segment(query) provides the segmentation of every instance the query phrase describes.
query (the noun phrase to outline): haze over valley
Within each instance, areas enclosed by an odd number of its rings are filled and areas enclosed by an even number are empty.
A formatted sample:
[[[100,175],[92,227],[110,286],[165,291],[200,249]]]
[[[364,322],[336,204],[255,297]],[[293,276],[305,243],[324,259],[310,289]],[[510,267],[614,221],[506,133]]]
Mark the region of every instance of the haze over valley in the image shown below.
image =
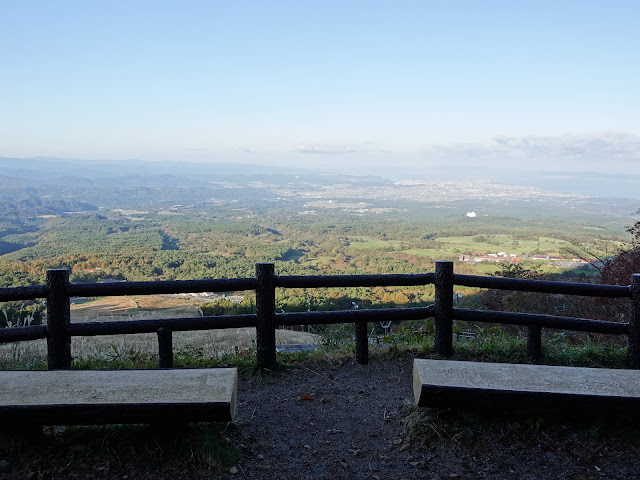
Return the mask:
[[[275,261],[281,270],[299,273],[420,272],[432,269],[433,261],[475,254],[480,261],[468,264],[479,272],[491,272],[497,263],[491,256],[502,252],[509,261],[543,254],[557,259],[555,264],[577,269],[577,264],[568,264],[578,244],[595,253],[623,247],[627,236],[624,228],[634,222],[635,200],[561,193],[534,187],[507,185],[485,178],[411,178],[395,180],[373,175],[350,175],[289,168],[231,164],[200,164],[185,162],[85,162],[51,159],[25,159],[19,162],[0,158],[3,173],[0,177],[0,264],[4,285],[39,283],[46,268],[64,265],[73,268],[74,279],[86,281],[112,278],[124,280],[243,276],[251,275],[255,261]]]

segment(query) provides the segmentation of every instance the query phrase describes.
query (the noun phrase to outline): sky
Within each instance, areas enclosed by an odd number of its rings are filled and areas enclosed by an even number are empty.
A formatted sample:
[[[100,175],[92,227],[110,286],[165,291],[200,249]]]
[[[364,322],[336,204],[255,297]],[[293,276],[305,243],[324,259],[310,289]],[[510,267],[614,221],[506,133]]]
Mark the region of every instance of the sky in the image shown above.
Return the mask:
[[[640,176],[640,1],[610,1],[458,1],[242,1],[0,0],[0,157],[49,156],[93,160],[115,159],[174,160],[307,166],[356,172],[416,175],[497,172],[507,169],[524,172],[591,172]]]

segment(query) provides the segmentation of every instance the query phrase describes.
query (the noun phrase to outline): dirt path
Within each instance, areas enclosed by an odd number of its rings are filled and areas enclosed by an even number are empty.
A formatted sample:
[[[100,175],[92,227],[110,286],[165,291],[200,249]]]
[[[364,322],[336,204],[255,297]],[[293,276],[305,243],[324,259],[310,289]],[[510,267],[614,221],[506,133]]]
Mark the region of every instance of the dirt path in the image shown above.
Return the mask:
[[[238,429],[234,438],[244,455],[238,466],[239,477],[285,479],[292,478],[409,479],[419,478],[572,479],[602,478],[640,479],[640,434],[637,423],[629,425],[560,422],[543,418],[491,418],[475,415],[433,413],[427,418],[423,410],[412,406],[412,362],[407,359],[378,361],[364,367],[349,361],[343,365],[321,368],[303,367],[262,380],[250,379],[241,383],[239,397]],[[225,479],[227,473],[218,476]]]
[[[121,438],[111,433],[82,441],[68,442],[62,438],[50,438],[45,445],[28,446],[7,457],[9,465],[0,475],[4,479],[44,478],[142,479],[258,478],[263,479],[438,479],[461,478],[499,479],[640,479],[640,422],[599,422],[582,418],[580,422],[544,417],[496,417],[412,408],[411,358],[372,360],[371,365],[357,365],[350,359],[319,365],[306,362],[293,365],[289,371],[261,377],[241,378],[238,393],[239,405],[236,421],[221,434],[240,451],[241,458],[231,466],[212,472],[195,463],[189,455],[178,461],[168,457],[171,449],[149,439],[149,431],[142,430],[143,446],[134,451],[120,448]],[[85,444],[97,442],[97,449],[87,450]]]
[[[302,473],[305,478],[370,478],[378,472],[395,470],[400,464],[401,458],[393,454],[394,447],[403,436],[403,428],[397,421],[400,408],[411,400],[411,371],[409,362],[370,366],[355,365],[350,363],[346,366],[316,370],[308,367],[297,368],[288,373],[263,380],[250,380],[241,384],[239,394],[241,401],[238,418],[241,447],[248,457],[239,463],[246,474],[272,478],[265,473],[271,471],[273,478],[299,478]]]

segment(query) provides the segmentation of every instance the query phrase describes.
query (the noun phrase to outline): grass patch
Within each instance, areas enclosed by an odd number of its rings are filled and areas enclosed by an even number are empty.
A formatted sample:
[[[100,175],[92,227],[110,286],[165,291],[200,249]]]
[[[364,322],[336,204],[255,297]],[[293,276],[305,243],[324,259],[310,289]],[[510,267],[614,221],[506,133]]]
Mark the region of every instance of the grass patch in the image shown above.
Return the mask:
[[[543,360],[550,365],[559,365],[612,368],[626,368],[627,362],[627,347],[611,342],[597,343],[588,338],[584,339],[577,343],[568,343],[564,341],[564,334],[556,334],[548,337],[543,344]]]
[[[607,341],[584,334],[579,335],[544,330],[542,342],[542,364],[615,368],[626,368],[627,348],[616,341]],[[464,323],[454,325],[454,359],[503,363],[531,363],[527,355],[527,340],[525,330],[512,327],[492,326],[483,328],[470,324],[474,337],[465,337]],[[95,348],[96,337],[80,338],[72,346],[72,369],[152,369],[158,367],[157,339],[150,333],[148,341],[119,341],[114,337],[106,337],[111,343],[99,344],[101,348]],[[212,337],[200,342],[174,340],[174,368],[200,368],[237,367],[242,375],[255,375],[258,369],[255,341],[247,336],[245,329],[240,329],[233,338],[243,340],[246,344],[221,348],[221,337]],[[433,320],[404,322],[404,326],[387,335],[370,336],[370,354],[393,356],[413,355],[420,357],[434,357]],[[315,362],[326,356],[354,358],[355,346],[354,324],[326,325],[315,341],[322,341],[315,350],[277,353],[279,368],[306,361]],[[23,369],[34,370],[46,369],[46,341],[37,341],[3,345],[0,351],[0,369],[7,370]],[[278,329],[278,335],[303,334]],[[282,342],[277,343],[305,343],[301,342]]]
[[[558,254],[563,247],[569,245],[567,241],[550,237],[540,236],[538,240],[526,239],[516,239],[514,236],[506,234],[484,234],[486,235],[439,237],[436,239],[447,247],[444,247],[451,250],[455,248],[463,250],[467,253],[477,251],[481,252],[488,251],[506,251],[510,253],[521,253],[539,251],[551,254]],[[478,241],[479,237],[482,237],[483,241]]]
[[[491,333],[479,335],[472,340],[458,339],[454,345],[454,360],[468,360],[492,362],[505,363],[528,363],[527,353],[526,339],[512,335],[491,332]]]
[[[569,338],[565,332],[556,333],[549,332],[542,338],[542,357],[540,364],[590,367],[599,368],[626,368],[627,356],[627,347],[611,341],[597,342],[587,335]],[[476,329],[474,337],[469,339],[462,335],[457,335],[453,341],[453,360],[470,361],[479,361],[501,363],[532,363],[527,355],[527,337],[521,332],[508,333],[503,327],[495,326],[484,329]],[[387,349],[389,353],[399,355],[410,354],[421,357],[436,357],[432,332],[432,322],[427,322],[421,327],[415,327],[421,322],[414,322],[416,325],[403,328],[391,335],[381,337],[381,346]]]
[[[592,340],[585,339],[572,343],[559,340],[553,334],[543,336],[541,364],[554,365],[597,367],[610,368],[626,368],[627,348],[612,342],[596,343]],[[454,359],[505,363],[532,363],[527,355],[527,338],[521,335],[507,334],[497,329],[486,334],[480,335],[473,340],[457,339],[454,343]]]
[[[0,370],[16,370],[20,369],[31,370],[44,370],[47,368],[46,345],[46,340],[38,340],[30,342],[19,342],[0,345]]]
[[[421,249],[417,248],[407,249],[401,252],[408,255],[412,255],[417,257],[430,258],[438,258],[448,254],[448,253],[443,253],[446,249],[439,250],[441,249],[429,249],[425,248]],[[449,253],[451,255],[455,255],[453,253]]]
[[[356,250],[381,249],[390,250],[396,250],[402,246],[405,243],[400,240],[392,240],[394,239],[383,240],[378,238],[367,236],[348,236],[349,248]]]

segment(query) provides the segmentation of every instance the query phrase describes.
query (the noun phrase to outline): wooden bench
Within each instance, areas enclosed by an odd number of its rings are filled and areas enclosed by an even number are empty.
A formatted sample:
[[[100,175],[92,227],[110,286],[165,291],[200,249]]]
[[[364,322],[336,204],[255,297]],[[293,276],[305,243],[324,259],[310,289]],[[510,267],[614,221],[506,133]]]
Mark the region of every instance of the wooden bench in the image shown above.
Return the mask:
[[[59,425],[129,423],[169,423],[231,421],[235,413],[237,390],[237,370],[233,368],[209,369],[137,370],[98,371],[90,370],[20,371],[0,371],[0,424],[5,426],[29,424],[34,425]]]
[[[640,412],[640,370],[629,370],[533,365],[472,362],[443,360],[415,359],[413,373],[414,396],[417,405],[423,407],[494,410],[518,412],[536,412],[559,413],[574,415],[623,416],[637,416]]]

